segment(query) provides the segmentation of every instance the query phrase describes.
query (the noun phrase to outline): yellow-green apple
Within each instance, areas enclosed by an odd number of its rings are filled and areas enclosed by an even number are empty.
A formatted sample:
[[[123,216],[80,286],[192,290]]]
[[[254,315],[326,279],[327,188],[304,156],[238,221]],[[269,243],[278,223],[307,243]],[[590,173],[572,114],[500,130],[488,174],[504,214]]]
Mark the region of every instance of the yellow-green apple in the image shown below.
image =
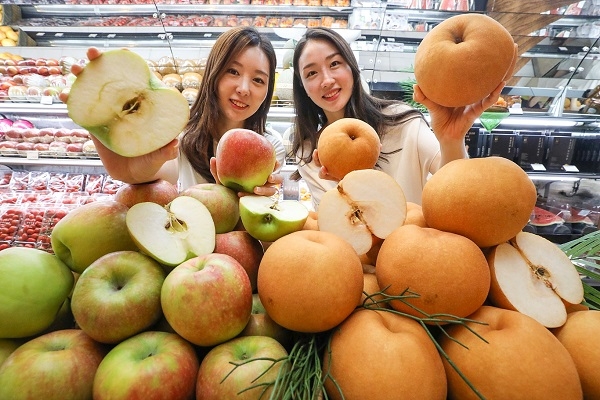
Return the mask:
[[[249,278],[245,270],[233,257],[224,254],[212,253],[203,256],[199,256],[186,261],[174,268],[167,276],[163,284],[161,294],[161,303],[164,315],[172,328],[185,339],[199,346],[212,346],[226,341],[238,335],[244,328],[249,320],[252,308],[252,291]]]
[[[246,231],[253,237],[259,240],[267,242],[272,242],[288,234],[302,229],[309,215],[309,210],[300,202],[296,200],[275,200],[270,197],[254,195],[248,195],[240,198],[239,206],[240,210],[240,217]]]
[[[273,338],[283,345],[286,348],[292,344],[292,331],[289,330],[276,323],[267,313],[261,302],[259,295],[256,292],[253,296],[252,311],[249,322],[239,336],[268,336]]]
[[[110,399],[115,400],[141,399],[148,400],[169,399],[194,400],[196,378],[199,367],[199,361],[193,346],[178,335],[173,333],[150,331],[145,331],[123,341],[112,348],[99,365],[93,384],[93,399],[98,400]]]
[[[38,334],[51,325],[55,319],[61,307],[72,290],[74,279],[73,275],[67,266],[56,256],[42,250],[25,247],[11,247],[0,252],[0,338],[22,338]]]
[[[193,257],[213,252],[215,244],[215,226],[211,215],[205,205],[195,198],[188,196],[179,196],[164,207],[152,202],[137,203],[127,211],[126,222],[130,235],[141,251],[168,267],[174,267]]]
[[[0,339],[0,367],[11,353],[15,351],[22,343],[16,339]]]
[[[147,329],[158,321],[162,314],[160,300],[161,289],[166,273],[160,264],[150,257],[136,251],[120,251],[107,254],[94,262],[80,275],[72,296],[72,307],[73,315],[79,327],[95,340],[105,343],[117,343],[142,331]]]
[[[247,129],[231,129],[223,134],[218,143],[215,153],[218,179],[224,185],[236,191],[253,193],[254,187],[264,185],[273,171],[277,161],[274,145],[262,135]]]
[[[235,228],[239,221],[239,199],[235,191],[222,185],[214,183],[201,183],[189,187],[183,190],[180,194],[196,198],[207,207],[211,214],[215,225],[215,229],[217,234],[231,231]]]
[[[116,251],[129,250],[135,251],[139,249],[130,236],[125,221],[129,208],[123,204],[112,200],[103,200],[89,203],[80,206],[71,211],[67,215],[57,222],[52,231],[51,242],[53,252],[74,272],[81,273],[91,264],[103,255]]]
[[[0,398],[13,400],[28,399],[43,399],[50,400],[73,399],[91,399],[94,379],[98,367],[107,352],[106,346],[93,340],[80,329],[67,329],[51,332],[28,341],[23,344],[12,353],[0,367]]]
[[[407,212],[407,202],[401,186],[389,175],[379,170],[368,169],[350,171],[338,183],[336,187],[325,192],[321,200],[318,211],[318,224],[319,230],[333,233],[350,243],[359,255],[366,254],[377,241],[373,238],[385,239],[394,230],[404,224]]]
[[[129,207],[142,202],[153,202],[158,204],[164,206],[171,202],[179,194],[176,186],[168,181],[161,179],[150,182],[137,184],[124,184],[115,192],[113,199],[124,204]]]
[[[206,400],[238,399],[242,400],[259,399],[269,399],[273,391],[272,384],[280,372],[288,365],[284,362],[274,362],[287,357],[288,353],[282,345],[273,338],[266,336],[244,336],[227,341],[212,348],[205,356],[200,365],[196,387],[196,398]],[[237,368],[234,364],[240,364]]]
[[[67,102],[68,115],[77,124],[86,129],[107,147],[118,154],[129,157],[147,154],[164,146],[176,138],[187,124],[189,117],[189,103],[179,92],[166,87],[151,71],[147,63],[140,55],[128,50],[119,49],[108,51],[88,63],[77,77],[70,90]]]
[[[246,271],[250,279],[251,285],[253,292],[256,290],[257,278],[259,265],[264,253],[264,249],[262,243],[257,239],[253,237],[246,231],[229,231],[229,232],[217,234],[214,252],[229,255],[238,261]]]

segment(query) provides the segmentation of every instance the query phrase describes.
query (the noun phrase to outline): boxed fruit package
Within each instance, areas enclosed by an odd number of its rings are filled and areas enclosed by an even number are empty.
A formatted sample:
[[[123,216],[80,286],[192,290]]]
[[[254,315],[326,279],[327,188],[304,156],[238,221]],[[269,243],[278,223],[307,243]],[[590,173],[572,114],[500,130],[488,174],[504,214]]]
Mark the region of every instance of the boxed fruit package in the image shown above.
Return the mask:
[[[19,6],[15,5],[0,5],[0,25],[9,25],[21,19],[21,10]]]

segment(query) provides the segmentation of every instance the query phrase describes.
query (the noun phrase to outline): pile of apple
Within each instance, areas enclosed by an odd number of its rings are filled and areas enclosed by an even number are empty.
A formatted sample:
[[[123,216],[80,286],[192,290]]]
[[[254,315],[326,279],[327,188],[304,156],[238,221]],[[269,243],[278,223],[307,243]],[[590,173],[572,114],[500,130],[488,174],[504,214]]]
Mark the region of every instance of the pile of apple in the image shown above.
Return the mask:
[[[197,185],[180,192],[164,181],[122,187],[112,200],[89,203],[70,212],[55,225],[50,239],[54,254],[27,248],[0,250],[0,398],[222,399],[276,397],[272,383],[293,370],[288,359],[300,337],[327,337],[327,349],[318,354],[315,375],[296,376],[290,387],[317,380],[316,391],[280,397],[330,398],[363,399],[412,398],[438,399],[503,398],[577,399],[600,397],[596,368],[600,353],[595,347],[580,345],[600,328],[600,312],[587,308],[582,282],[570,259],[547,239],[522,231],[535,205],[537,190],[525,172],[512,161],[497,157],[451,161],[425,183],[422,206],[407,202],[401,187],[390,177],[377,169],[347,166],[335,187],[324,194],[317,213],[311,214],[299,201],[235,193],[265,184],[276,162],[273,146],[255,132],[239,129],[225,133],[215,152],[219,183]],[[150,69],[128,52],[105,54],[78,76],[67,104],[71,114],[115,152],[150,152],[177,136],[189,110],[179,103],[168,104],[174,91],[153,87]],[[349,131],[350,143],[338,135],[318,144],[319,153],[337,142],[354,162],[364,156],[361,129]],[[169,118],[150,124],[144,120],[148,99],[170,108]],[[108,90],[104,81],[117,82],[120,68],[141,73],[137,80],[126,74],[120,84]],[[114,101],[91,109],[88,98],[97,99],[99,90]],[[110,113],[132,108],[138,113]],[[339,158],[325,167],[334,171]]]

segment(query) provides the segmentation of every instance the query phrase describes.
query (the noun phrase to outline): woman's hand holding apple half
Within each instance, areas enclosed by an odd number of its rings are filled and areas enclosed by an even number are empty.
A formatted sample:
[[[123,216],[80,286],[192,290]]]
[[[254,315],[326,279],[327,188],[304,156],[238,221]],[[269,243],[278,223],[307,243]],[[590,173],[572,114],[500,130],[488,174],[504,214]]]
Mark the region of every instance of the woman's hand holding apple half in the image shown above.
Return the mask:
[[[156,179],[159,171],[167,161],[175,159],[178,155],[178,140],[174,139],[169,143],[161,148],[150,153],[135,157],[126,157],[118,154],[109,149],[96,138],[92,134],[92,138],[99,156],[108,173],[113,177],[128,183],[144,183]],[[89,61],[96,59],[103,54],[98,48],[90,47],[86,53]],[[84,66],[75,63],[71,68],[71,72],[77,76],[83,71]],[[64,92],[60,94],[60,100],[66,104],[68,100],[68,93]]]

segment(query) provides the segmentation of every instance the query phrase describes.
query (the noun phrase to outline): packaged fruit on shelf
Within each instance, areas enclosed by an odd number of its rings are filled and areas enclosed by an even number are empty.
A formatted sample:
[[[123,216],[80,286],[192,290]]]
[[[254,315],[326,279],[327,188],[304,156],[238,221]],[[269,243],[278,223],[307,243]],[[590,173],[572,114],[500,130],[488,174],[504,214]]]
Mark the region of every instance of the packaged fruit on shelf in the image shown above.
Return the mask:
[[[100,174],[87,174],[85,178],[84,187],[84,192],[90,195],[97,193],[101,193],[104,177],[104,175]]]
[[[0,242],[9,244],[10,245],[14,240],[25,213],[24,208],[19,206],[4,206],[0,208]]]
[[[11,190],[19,191],[20,190],[26,190],[29,183],[30,171],[13,171],[13,172],[9,186]]]
[[[75,207],[66,205],[64,206],[58,206],[45,209],[40,230],[36,243],[36,248],[49,252],[52,252],[51,239],[52,228]]]
[[[124,183],[121,181],[115,179],[107,175],[104,178],[102,188],[102,193],[114,195],[117,191]]]

